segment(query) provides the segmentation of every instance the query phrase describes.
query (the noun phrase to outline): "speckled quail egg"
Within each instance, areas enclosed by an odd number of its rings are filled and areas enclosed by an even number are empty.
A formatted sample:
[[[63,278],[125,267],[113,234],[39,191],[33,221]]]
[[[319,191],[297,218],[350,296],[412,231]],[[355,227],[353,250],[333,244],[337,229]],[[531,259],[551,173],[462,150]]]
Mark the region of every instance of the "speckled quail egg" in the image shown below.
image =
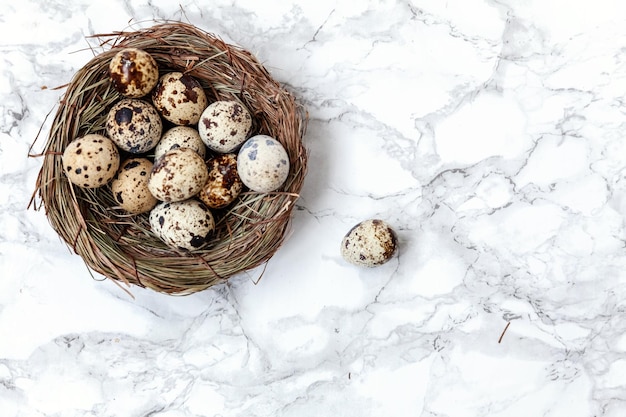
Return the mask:
[[[162,202],[156,205],[149,214],[149,221],[151,229],[164,243],[171,247],[190,251],[202,248],[208,242],[215,227],[214,219],[210,210],[202,203],[194,199],[184,200],[186,201],[172,202]]]
[[[157,144],[161,137],[162,131],[162,122],[158,113],[150,103],[139,99],[122,99],[115,104],[108,112],[106,122],[106,128],[107,134],[115,143],[119,148],[134,154],[138,154],[146,152],[154,148]]]
[[[253,191],[260,192],[268,192],[276,190],[282,186],[288,177],[290,165],[288,155],[285,149],[279,141],[267,135],[256,135],[247,140],[239,151],[237,158],[237,167],[239,175],[244,185]]]
[[[74,140],[68,144],[62,156],[63,169],[70,182],[82,188],[96,188],[107,184],[115,175],[118,169],[120,162],[120,157],[118,149],[114,143],[108,138],[102,135],[96,134],[88,134]]]
[[[150,191],[158,200],[170,202],[185,200],[198,194],[208,179],[208,172],[207,167],[203,159],[196,152],[189,148],[177,148],[169,151],[155,161],[148,182],[148,187]]]
[[[200,200],[210,208],[218,209],[226,207],[234,201],[239,195],[243,189],[243,185],[237,171],[237,162],[235,154],[221,154],[209,160],[207,164],[208,168],[208,179],[199,194]]]
[[[393,229],[385,222],[379,219],[369,219],[359,223],[348,232],[343,239],[341,245],[341,255],[347,261],[358,266],[373,267],[384,264],[391,259],[397,250],[398,243],[396,235]]]
[[[111,184],[111,190],[114,198],[121,208],[132,214],[138,214],[150,211],[158,202],[156,198],[152,195],[147,186],[149,177],[153,164],[148,158],[130,158],[121,163],[117,174]]]
[[[203,159],[206,155],[206,147],[204,143],[201,139],[198,132],[195,128],[188,126],[175,126],[164,133],[157,145],[154,151],[154,158],[157,159],[170,150],[183,147],[192,149],[198,153]]]
[[[145,51],[137,48],[124,48],[115,54],[109,65],[109,75],[113,85],[116,90],[125,97],[134,98],[142,97],[148,94],[155,86],[159,79],[159,71],[157,63],[151,55]]]
[[[177,125],[193,125],[197,124],[203,111],[208,106],[208,101],[205,93],[199,81],[191,76],[178,72],[172,72],[162,75],[152,93],[152,98],[154,105],[161,115],[167,120]]]
[[[246,108],[240,103],[236,101],[216,101],[211,104],[203,111],[198,124],[198,130],[202,139],[209,149],[221,153],[229,153],[234,151],[245,141],[252,126],[252,119],[250,114]]]

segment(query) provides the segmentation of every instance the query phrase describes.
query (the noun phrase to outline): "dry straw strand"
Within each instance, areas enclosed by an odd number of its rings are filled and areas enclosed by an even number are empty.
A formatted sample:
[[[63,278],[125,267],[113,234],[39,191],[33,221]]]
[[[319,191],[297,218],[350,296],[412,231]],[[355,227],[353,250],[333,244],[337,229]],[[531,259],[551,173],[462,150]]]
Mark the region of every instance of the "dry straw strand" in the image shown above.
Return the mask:
[[[38,176],[35,193],[40,199],[51,225],[65,242],[79,255],[92,270],[127,286],[134,285],[169,294],[189,294],[206,289],[239,273],[266,263],[283,243],[290,223],[291,213],[298,198],[307,169],[307,153],[302,141],[307,125],[307,113],[291,93],[273,79],[264,66],[250,53],[190,24],[179,22],[165,22],[143,29],[94,36],[107,50],[97,55],[75,74],[60,102],[45,145],[42,167]],[[146,215],[130,216],[117,209],[108,185],[91,191],[71,185],[62,171],[61,155],[66,146],[75,138],[91,133],[104,133],[104,120],[107,110],[121,97],[112,87],[108,77],[108,64],[117,51],[125,47],[140,48],[150,53],[158,63],[161,72],[176,71],[184,72],[199,80],[212,100],[237,99],[252,112],[254,133],[271,135],[283,144],[290,158],[291,168],[289,176],[281,191],[264,194],[245,191],[229,209],[216,214],[217,224],[215,233],[206,248],[192,253],[180,252],[169,248],[151,233]]]

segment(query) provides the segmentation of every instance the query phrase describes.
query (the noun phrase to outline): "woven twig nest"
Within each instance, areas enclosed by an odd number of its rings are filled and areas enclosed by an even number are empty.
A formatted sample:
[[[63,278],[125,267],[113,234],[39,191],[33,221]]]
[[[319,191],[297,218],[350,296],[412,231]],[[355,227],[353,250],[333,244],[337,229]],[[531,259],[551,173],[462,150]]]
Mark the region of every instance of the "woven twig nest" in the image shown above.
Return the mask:
[[[52,226],[61,237],[86,263],[91,269],[119,283],[131,284],[170,294],[188,294],[203,290],[234,275],[261,265],[269,260],[283,243],[290,223],[291,214],[303,183],[307,164],[307,154],[302,142],[307,120],[306,112],[296,101],[293,95],[273,79],[261,63],[248,51],[226,43],[215,36],[187,23],[160,23],[145,29],[96,36],[108,50],[97,55],[77,72],[69,84],[55,116],[43,154],[43,165],[38,178],[35,194],[39,196]],[[125,47],[139,48],[151,54],[157,62],[161,73],[172,71],[184,72],[200,81],[210,101],[236,99],[245,104],[253,118],[252,133],[269,135],[279,140],[286,150],[290,159],[290,173],[285,183],[277,192],[263,193],[244,191],[231,206],[215,214],[216,228],[208,245],[201,250],[186,252],[170,248],[151,232],[147,214],[131,216],[117,208],[109,185],[94,189],[79,188],[71,184],[62,171],[62,152],[73,139],[91,133],[105,134],[105,120],[108,109],[122,97],[113,87],[108,75],[109,62],[116,52]]]

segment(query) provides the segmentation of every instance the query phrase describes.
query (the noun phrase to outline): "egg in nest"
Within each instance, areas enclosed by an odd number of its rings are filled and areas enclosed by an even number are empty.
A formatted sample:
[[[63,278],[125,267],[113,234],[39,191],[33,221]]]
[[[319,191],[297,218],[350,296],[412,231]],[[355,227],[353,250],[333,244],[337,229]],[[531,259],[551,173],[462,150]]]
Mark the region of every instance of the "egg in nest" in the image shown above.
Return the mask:
[[[119,148],[134,154],[139,154],[144,153],[154,148],[157,144],[161,137],[163,127],[161,119],[155,108],[149,103],[140,99],[130,99],[126,98],[119,101],[112,106],[107,115],[105,127],[107,134],[115,143]]]
[[[279,189],[284,183],[288,177],[290,166],[288,155],[285,149],[279,141],[267,135],[256,135],[247,140],[238,152],[237,161],[237,167],[238,173],[244,185],[253,191],[260,192],[270,192]]]
[[[162,75],[152,93],[152,100],[155,107],[163,118],[176,125],[193,125],[197,124],[202,113],[208,104],[208,100],[204,91],[199,81],[191,76],[180,72],[172,72]]]
[[[151,229],[164,243],[173,248],[191,251],[199,249],[207,244],[215,227],[215,222],[211,211],[202,203],[194,199],[175,202],[162,202],[156,205],[151,211],[149,217],[149,221]]]
[[[207,163],[208,171],[208,178],[205,184],[202,188],[198,196],[201,201],[205,203],[208,207],[217,209],[226,207],[232,203],[240,194],[243,188],[243,184],[237,172],[237,162],[235,154],[222,154],[210,159]]]
[[[115,89],[124,96],[130,98],[140,98],[150,93],[157,83],[159,79],[159,71],[157,63],[151,55],[145,51],[137,48],[124,48],[116,53],[109,63],[109,76]]]
[[[222,100],[211,103],[203,112],[198,123],[198,129],[200,136],[208,148],[215,152],[222,153],[230,153],[234,151],[245,141],[252,126],[252,118],[248,110],[239,102],[232,100],[230,101]]]
[[[208,171],[205,162],[196,152],[189,148],[178,148],[169,151],[155,161],[148,182],[148,187],[150,191],[158,200],[170,202],[185,200],[196,195],[201,189],[208,179]]]
[[[154,150],[154,158],[155,160],[161,157],[168,151],[179,148],[189,148],[195,151],[200,157],[204,158],[206,154],[206,147],[204,143],[201,139],[198,132],[195,128],[188,126],[175,126],[164,133]]]
[[[148,158],[129,158],[122,163],[115,178],[111,184],[111,190],[114,198],[121,208],[132,214],[138,214],[148,212],[157,204],[157,200],[148,189],[148,180],[153,164]]]
[[[98,188],[108,183],[116,175],[120,162],[120,157],[119,152],[115,144],[108,137],[98,134],[88,134],[74,140],[68,144],[62,156],[63,171],[71,183],[83,188]]]

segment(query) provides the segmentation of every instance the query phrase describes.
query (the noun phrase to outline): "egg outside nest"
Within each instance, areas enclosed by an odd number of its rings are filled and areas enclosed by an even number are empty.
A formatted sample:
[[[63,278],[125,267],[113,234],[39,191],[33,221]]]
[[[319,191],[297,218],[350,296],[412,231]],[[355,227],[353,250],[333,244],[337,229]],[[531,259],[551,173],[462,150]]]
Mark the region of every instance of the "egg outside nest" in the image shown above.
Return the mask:
[[[354,265],[368,267],[374,267],[382,265],[389,261],[398,250],[398,241],[396,233],[385,221],[378,219],[368,219],[357,224],[345,235],[341,243],[341,256],[348,262]]]

